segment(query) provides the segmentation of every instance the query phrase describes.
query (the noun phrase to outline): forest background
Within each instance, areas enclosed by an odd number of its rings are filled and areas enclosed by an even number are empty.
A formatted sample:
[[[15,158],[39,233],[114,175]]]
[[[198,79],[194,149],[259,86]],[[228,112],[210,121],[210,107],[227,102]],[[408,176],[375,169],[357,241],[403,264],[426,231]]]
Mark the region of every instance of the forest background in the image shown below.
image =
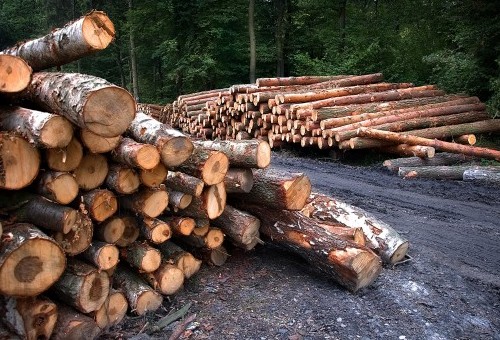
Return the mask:
[[[452,93],[465,93],[478,96],[488,104],[490,114],[494,117],[500,116],[500,3],[496,0],[286,0],[162,0],[0,0],[0,50],[24,40],[41,36],[94,9],[106,11],[115,25],[117,36],[111,47],[97,54],[62,67],[62,71],[94,74],[130,90],[140,102],[166,104],[182,94],[252,82],[258,77],[383,73],[386,81],[434,84]]]

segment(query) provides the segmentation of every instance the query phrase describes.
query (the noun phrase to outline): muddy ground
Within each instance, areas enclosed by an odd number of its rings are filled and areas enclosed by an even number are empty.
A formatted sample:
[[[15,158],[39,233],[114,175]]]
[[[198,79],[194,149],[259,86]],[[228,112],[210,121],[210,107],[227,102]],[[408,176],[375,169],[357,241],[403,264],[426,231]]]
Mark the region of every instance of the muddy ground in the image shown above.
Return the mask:
[[[500,188],[463,182],[416,179],[406,180],[397,177],[380,166],[362,166],[297,155],[288,151],[273,154],[272,167],[285,171],[304,172],[311,178],[314,190],[343,199],[374,214],[391,225],[411,241],[410,261],[384,270],[375,283],[353,295],[314,270],[300,258],[269,246],[260,246],[250,252],[234,251],[224,267],[214,268],[205,267],[186,283],[183,290],[164,302],[163,309],[144,317],[129,318],[118,328],[109,330],[102,338],[167,339],[177,329],[184,329],[179,338],[190,339],[500,339]],[[193,304],[185,316],[192,322],[177,321],[161,331],[152,332],[151,328],[163,316],[189,304]]]

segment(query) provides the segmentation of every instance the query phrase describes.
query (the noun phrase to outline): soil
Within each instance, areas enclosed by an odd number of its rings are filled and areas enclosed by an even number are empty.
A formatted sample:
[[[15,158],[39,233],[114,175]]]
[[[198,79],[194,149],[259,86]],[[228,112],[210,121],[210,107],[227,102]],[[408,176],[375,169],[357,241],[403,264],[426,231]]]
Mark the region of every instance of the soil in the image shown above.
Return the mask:
[[[378,279],[370,286],[354,294],[350,293],[316,271],[299,257],[266,244],[246,253],[233,248],[229,259],[223,267],[203,267],[201,271],[187,281],[183,290],[165,301],[161,310],[143,317],[130,317],[117,328],[109,330],[102,338],[167,339],[175,332],[180,339],[434,339],[500,339],[500,188],[466,182],[417,179],[404,180],[380,166],[348,165],[326,159],[299,157],[289,152],[273,153],[272,167],[283,171],[304,172],[310,177],[314,191],[337,197],[368,211],[391,225],[410,241],[409,260],[393,267],[385,267]],[[187,305],[192,304],[183,318],[158,331],[152,331],[162,317]]]

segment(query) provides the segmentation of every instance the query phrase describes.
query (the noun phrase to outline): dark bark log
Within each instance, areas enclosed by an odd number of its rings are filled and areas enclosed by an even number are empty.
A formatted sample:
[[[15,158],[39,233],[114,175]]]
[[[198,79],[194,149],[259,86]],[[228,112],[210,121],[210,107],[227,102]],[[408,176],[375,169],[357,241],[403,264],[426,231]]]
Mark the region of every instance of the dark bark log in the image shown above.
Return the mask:
[[[74,200],[77,196],[79,191],[78,184],[74,176],[70,173],[47,170],[40,173],[36,185],[36,192],[41,195],[53,201],[63,205],[68,204]]]
[[[181,172],[175,172],[169,171],[166,178],[165,183],[166,186],[174,190],[186,193],[196,197],[201,195],[204,187],[204,182],[200,179],[196,177],[185,174]]]
[[[224,181],[227,193],[249,193],[253,186],[253,173],[251,169],[247,168],[230,168],[226,174]]]
[[[57,281],[64,271],[66,264],[66,257],[57,243],[32,225],[23,223],[7,226],[3,226],[3,235],[0,247],[0,293],[4,295],[23,297],[35,296],[45,291]]]
[[[125,247],[120,249],[120,254],[121,258],[125,260],[129,264],[141,272],[149,273],[157,270],[161,262],[161,257],[160,253],[157,249],[150,246],[145,242],[137,242],[137,241]]]
[[[107,273],[99,271],[97,268],[84,262],[71,258],[68,262],[66,269],[61,277],[51,288],[51,292],[59,299],[70,305],[83,313],[88,313],[99,309],[107,298],[109,291],[109,287],[110,281]]]
[[[258,242],[260,236],[259,232],[260,224],[260,220],[254,216],[250,214],[232,207],[233,206],[227,205],[223,213],[218,218],[213,221],[213,224],[221,229],[229,240],[235,245],[246,250],[252,250]]]
[[[142,215],[151,218],[155,218],[162,214],[165,209],[168,205],[168,194],[166,190],[158,189],[142,188],[141,190],[133,194],[120,197],[120,206],[131,211]]]
[[[121,163],[128,165],[132,167],[137,167],[141,169],[148,170],[152,169],[157,166],[160,161],[160,155],[157,149],[152,145],[137,142],[129,138],[123,138],[119,144],[111,153],[112,156],[115,161]]]
[[[176,211],[184,209],[188,206],[189,206],[192,201],[192,196],[188,194],[181,192],[172,190],[168,188],[167,187],[167,191],[169,196],[169,204],[172,209],[172,210]]]
[[[453,166],[426,166],[404,167],[399,167],[398,174],[399,177],[410,178],[426,178],[456,180],[462,180],[464,175],[465,171],[471,170],[486,171],[499,171],[499,167],[492,166],[488,167],[489,166],[480,167],[482,166],[458,165]]]
[[[186,251],[180,247],[176,244],[169,240],[169,241],[163,243],[158,246],[158,250],[161,252],[162,258],[174,264],[183,271],[185,278],[187,279],[189,278],[199,271],[202,261],[197,259],[190,253]]]
[[[107,220],[95,226],[94,233],[96,241],[97,240],[112,244],[116,243],[122,236],[124,232],[125,228],[125,224],[121,217],[117,216],[112,216]]]
[[[460,154],[442,152],[440,153],[436,153],[434,157],[429,159],[423,159],[419,157],[407,157],[403,158],[391,159],[384,161],[383,166],[384,166],[391,171],[398,171],[400,167],[423,166],[429,166],[452,165],[457,165],[477,160],[473,157]]]
[[[93,224],[91,219],[86,215],[79,213],[76,221],[69,232],[65,234],[61,232],[58,232],[53,235],[54,240],[59,244],[67,255],[72,256],[79,254],[89,247],[91,243],[93,234]]]
[[[57,340],[80,339],[96,339],[101,330],[93,319],[83,314],[64,304],[58,304],[58,319],[51,339]]]
[[[463,180],[466,181],[480,182],[492,185],[500,185],[500,171],[499,167],[495,167],[497,168],[489,169],[475,168],[469,169],[464,171],[463,176]]]
[[[144,217],[138,219],[139,224],[140,232],[143,238],[154,244],[159,244],[164,242],[171,238],[172,234],[171,226],[163,221],[162,220]]]
[[[137,218],[133,216],[124,216],[120,218],[124,224],[124,230],[122,236],[114,243],[120,247],[126,247],[136,241],[140,234],[140,230],[138,224]]]
[[[117,247],[111,244],[105,242],[97,241],[93,241],[89,247],[81,254],[81,257],[98,268],[99,270],[103,270],[105,271],[114,267],[118,264],[119,258],[119,251]]]

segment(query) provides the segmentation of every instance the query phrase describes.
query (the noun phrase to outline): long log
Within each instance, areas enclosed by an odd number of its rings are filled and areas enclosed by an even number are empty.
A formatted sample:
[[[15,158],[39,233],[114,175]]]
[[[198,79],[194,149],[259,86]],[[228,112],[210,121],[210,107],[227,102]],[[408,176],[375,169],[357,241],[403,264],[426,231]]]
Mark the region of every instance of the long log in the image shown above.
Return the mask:
[[[116,148],[121,140],[122,136],[123,135],[119,135],[114,137],[104,137],[97,134],[87,129],[80,129],[80,139],[83,145],[92,153],[105,153],[110,151]]]
[[[199,145],[196,145],[194,150],[190,157],[181,165],[178,168],[178,170],[192,176],[202,179],[206,185],[214,185],[223,182],[225,176],[229,167],[229,159],[223,152],[205,148]]]
[[[0,242],[0,288],[0,294],[12,296],[23,297],[35,296],[45,291],[59,279],[66,267],[66,257],[58,244],[38,229],[32,225],[24,223],[9,225],[3,225],[3,231],[2,242]]]
[[[79,187],[84,190],[90,190],[95,189],[99,187],[105,182],[109,169],[107,158],[102,154],[98,154],[86,153],[82,158],[75,170],[74,168],[73,174],[75,175],[75,179]]]
[[[269,145],[267,142],[259,140],[250,140],[232,141],[228,140],[222,141],[197,141],[193,143],[198,146],[207,149],[215,150],[223,152],[229,159],[230,166],[234,167],[251,168],[265,168],[270,164],[271,158],[271,153]]]
[[[135,100],[129,92],[100,78],[88,75],[73,73],[54,73],[40,72],[34,74],[32,81],[25,92],[21,96],[32,101],[47,111],[62,115],[79,127],[86,128],[99,135],[106,137],[112,137],[120,135],[125,132],[135,116]]]
[[[67,172],[61,172],[48,170],[40,173],[36,182],[35,191],[39,194],[53,201],[63,205],[68,204],[74,200],[77,196],[79,191],[78,184],[72,174]]]
[[[63,148],[53,148],[45,150],[45,158],[48,168],[55,171],[72,171],[76,169],[80,163],[83,157],[83,148],[81,144],[76,137],[73,137],[69,144]]]
[[[428,178],[439,179],[458,180],[462,180],[464,175],[465,171],[472,170],[484,171],[499,172],[500,167],[490,166],[481,166],[459,165],[453,166],[425,166],[403,167],[399,167],[398,174],[399,177],[410,178]]]
[[[369,213],[361,209],[347,203],[331,197],[316,193],[312,193],[308,201],[308,206],[311,206],[310,213],[311,217],[324,221],[342,223],[347,226],[353,228],[361,227],[367,239],[369,247],[379,254],[384,263],[394,264],[402,260],[406,256],[410,243],[399,234],[390,226]]]
[[[75,223],[72,227],[69,232],[65,233],[59,232],[54,233],[52,236],[54,239],[61,247],[67,255],[72,256],[79,254],[89,247],[92,241],[93,231],[93,224],[91,219],[86,215],[82,213],[78,213],[77,219]]]
[[[253,205],[244,205],[246,209],[261,219],[261,231],[272,243],[291,251],[301,256],[314,267],[325,273],[339,284],[353,292],[369,285],[377,278],[382,268],[380,258],[369,249],[328,232],[316,224],[314,220],[305,216],[300,211],[272,210],[261,205],[251,204]]]
[[[254,170],[254,184],[250,192],[247,194],[230,195],[231,199],[239,200],[246,202],[258,203],[278,209],[293,210],[301,210],[303,207],[311,191],[311,184],[309,178],[302,173],[289,173],[287,174],[279,173],[275,170],[265,169],[267,170]]]
[[[51,113],[28,109],[16,106],[4,106],[0,108],[0,129],[6,131],[12,131],[20,134],[37,148],[59,148],[67,146],[71,140],[73,135],[73,128],[71,123],[65,118]]]
[[[465,170],[463,174],[463,181],[483,182],[481,183],[500,185],[500,169],[498,167],[490,169],[474,168]]]
[[[392,171],[398,171],[400,167],[423,166],[432,166],[453,165],[457,165],[465,163],[474,161],[476,159],[474,157],[468,156],[461,154],[442,152],[440,153],[436,153],[434,157],[428,159],[417,157],[407,157],[394,159],[390,159],[383,162],[383,166]]]
[[[140,143],[130,138],[123,138],[115,149],[111,153],[114,161],[128,165],[132,167],[137,167],[141,169],[150,170],[157,166],[160,161],[160,155],[157,149],[153,145],[149,144]]]
[[[260,235],[259,231],[260,225],[260,220],[256,217],[250,214],[232,207],[233,206],[227,205],[223,213],[218,218],[213,221],[214,226],[220,228],[232,243],[237,246],[246,250],[252,250],[258,242]]]
[[[0,312],[2,315],[2,322],[11,330],[23,339],[31,340],[50,339],[58,316],[57,305],[46,298],[41,297],[21,298],[17,298],[0,295]]]
[[[93,318],[99,327],[101,329],[105,329],[113,326],[118,324],[122,321],[126,314],[128,307],[128,303],[124,293],[121,291],[113,289],[110,289],[109,295],[101,307],[97,310],[91,313]]]
[[[455,143],[446,142],[435,139],[434,140],[430,139],[407,134],[400,134],[386,131],[382,131],[368,128],[360,128],[358,131],[360,136],[379,139],[400,144],[421,145],[434,147],[435,149],[450,152],[461,153],[467,155],[492,159],[500,161],[500,151],[492,149],[457,144]],[[496,125],[500,126],[500,119]],[[491,120],[493,126],[495,120]]]
[[[92,318],[75,310],[67,305],[60,303],[62,304],[58,304],[58,319],[53,332],[51,339],[57,340],[78,339],[96,339],[101,332],[101,330]]]
[[[189,138],[180,132],[168,126],[141,112],[137,112],[135,119],[130,124],[127,131],[132,135],[134,139],[140,142],[155,145],[160,153],[161,159],[165,166],[170,167],[178,166],[188,159],[193,151],[193,145]]]
[[[29,84],[31,80],[32,69],[23,59],[15,56],[7,55],[0,54],[0,92],[7,93],[14,93],[19,92],[25,89]]]
[[[257,87],[282,86],[295,85],[305,85],[317,83],[329,80],[336,80],[341,79],[347,76],[301,76],[299,77],[287,77],[265,78],[257,78],[256,82]]]
[[[46,36],[36,39],[20,43],[10,48],[5,49],[1,53],[18,56],[24,59],[36,71],[63,65],[105,48],[111,43],[115,35],[114,25],[104,12],[94,11],[68,24],[62,28],[56,29]]]
[[[119,264],[113,276],[113,287],[117,289],[122,289],[126,296],[130,309],[134,314],[143,315],[147,312],[157,310],[161,305],[163,301],[162,296],[153,289],[137,274],[127,267]]]
[[[40,156],[38,151],[24,139],[9,132],[0,132],[0,189],[7,189],[11,190],[20,189],[29,185],[34,181],[38,173],[40,165]]]
[[[479,133],[496,132],[500,131],[500,119],[489,119],[476,122],[445,126],[414,130],[407,133],[413,136],[420,137],[427,139],[446,139],[451,137],[474,133],[473,134]],[[348,143],[350,147],[355,149],[377,147],[389,145],[393,142],[392,141],[381,139],[383,140],[377,140],[375,139],[355,137],[355,138],[350,139]]]

